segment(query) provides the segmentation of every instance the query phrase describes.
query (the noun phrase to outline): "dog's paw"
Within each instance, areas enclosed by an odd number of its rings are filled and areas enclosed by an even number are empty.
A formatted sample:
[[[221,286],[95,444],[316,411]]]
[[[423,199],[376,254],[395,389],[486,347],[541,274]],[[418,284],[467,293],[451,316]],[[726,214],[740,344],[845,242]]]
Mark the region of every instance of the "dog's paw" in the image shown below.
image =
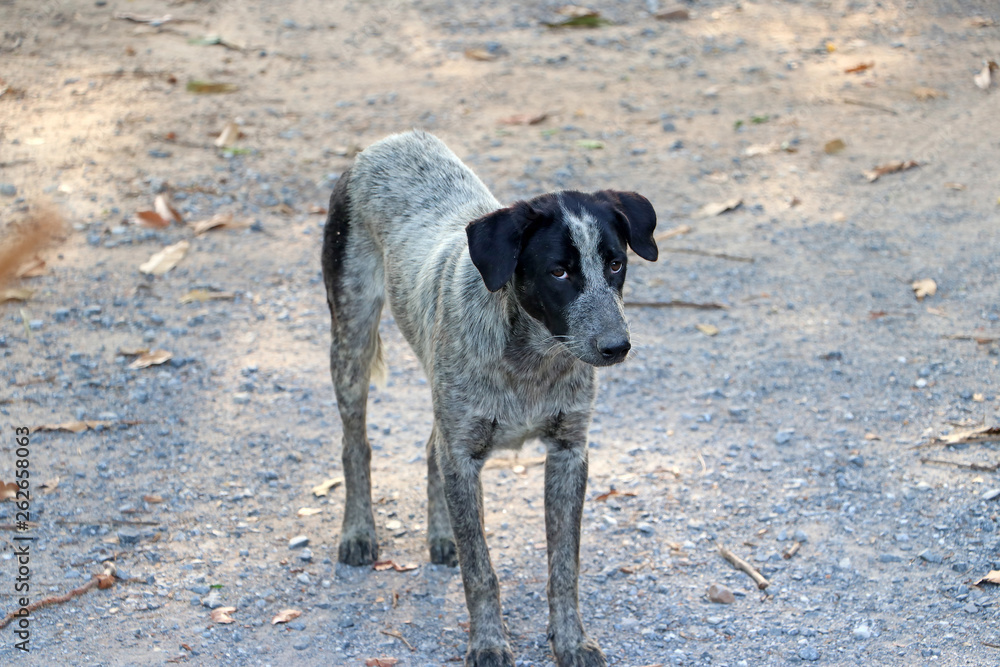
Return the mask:
[[[453,539],[449,538],[432,538],[428,540],[430,555],[430,561],[435,564],[443,564],[452,567],[458,566],[458,562],[456,545]]]
[[[605,656],[596,641],[587,638],[574,649],[561,652],[556,654],[556,660],[558,667],[606,667],[607,663]]]
[[[470,649],[466,656],[465,663],[465,667],[514,667],[515,663],[513,654],[507,646],[492,647],[477,649]]]
[[[363,534],[342,538],[339,546],[338,559],[341,563],[353,566],[364,566],[373,564],[378,556],[378,545],[374,534]]]

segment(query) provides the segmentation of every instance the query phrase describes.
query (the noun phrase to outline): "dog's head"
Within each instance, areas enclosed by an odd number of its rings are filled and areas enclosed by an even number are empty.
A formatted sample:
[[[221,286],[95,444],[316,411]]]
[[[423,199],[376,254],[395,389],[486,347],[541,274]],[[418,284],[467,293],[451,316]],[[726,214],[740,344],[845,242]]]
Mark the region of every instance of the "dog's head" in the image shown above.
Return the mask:
[[[647,199],[637,193],[606,190],[591,194],[569,191],[545,195],[504,208],[471,222],[467,227],[470,256],[489,290],[496,291],[509,284],[515,297],[526,312],[539,321],[580,360],[595,366],[611,365],[623,361],[631,346],[623,308],[622,293],[627,265],[627,246],[645,260],[656,261],[658,252],[653,233],[656,222],[655,210]]]

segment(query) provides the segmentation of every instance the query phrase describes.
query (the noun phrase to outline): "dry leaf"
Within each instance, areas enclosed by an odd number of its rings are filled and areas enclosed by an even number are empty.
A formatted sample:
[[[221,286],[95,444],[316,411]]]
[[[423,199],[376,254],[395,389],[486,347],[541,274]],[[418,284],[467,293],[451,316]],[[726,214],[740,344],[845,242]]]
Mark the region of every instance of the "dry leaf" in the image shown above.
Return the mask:
[[[701,332],[706,335],[711,337],[716,335],[719,333],[719,329],[715,326],[711,324],[696,324],[696,328]]]
[[[154,200],[154,210],[167,224],[172,221],[182,225],[183,219],[180,213],[174,208],[166,195],[162,194],[158,194]]]
[[[480,61],[492,61],[498,59],[498,54],[482,48],[469,48],[464,51],[465,56],[470,59]]]
[[[160,365],[170,360],[173,356],[171,352],[164,350],[152,350],[139,356],[128,365],[129,369],[141,369],[156,365]]]
[[[247,226],[242,223],[235,223],[232,213],[216,214],[212,218],[194,223],[192,226],[195,235],[200,235],[210,230],[221,228],[226,228],[235,229]]]
[[[631,492],[621,492],[614,488],[609,491],[601,494],[594,498],[595,502],[601,502],[605,501],[609,498],[614,497],[636,497],[636,494]]]
[[[327,208],[321,206],[315,205],[310,205],[308,208],[308,213],[312,214],[325,215],[328,213]]]
[[[1000,570],[991,570],[988,574],[976,581],[973,585],[978,586],[981,584],[986,583],[1000,585]]]
[[[0,304],[9,301],[26,301],[33,295],[34,291],[30,289],[17,287],[13,288],[0,289]]]
[[[143,348],[119,348],[118,354],[124,356],[136,356],[144,354],[150,350],[147,346]]]
[[[57,490],[59,483],[60,479],[58,476],[44,482],[39,487],[44,490],[46,494],[52,493]]]
[[[135,224],[147,226],[155,228],[163,228],[169,226],[169,220],[164,219],[158,212],[151,210],[142,210],[136,212],[134,218]]]
[[[838,153],[846,148],[846,143],[842,140],[838,138],[827,142],[824,145],[824,152],[827,154],[834,154]]]
[[[301,507],[297,512],[297,516],[302,517],[306,517],[315,515],[321,513],[323,509],[317,508]]]
[[[910,160],[908,161],[893,161],[875,167],[871,170],[863,172],[869,182],[874,182],[884,175],[911,169],[919,166],[918,162]]]
[[[164,500],[162,496],[150,494],[147,494],[142,497],[144,501],[150,504],[158,504],[163,502]]]
[[[944,436],[939,436],[933,439],[931,443],[946,445],[971,444],[1000,441],[1000,426],[992,426],[954,432]]]
[[[234,84],[228,83],[210,82],[195,80],[190,80],[186,85],[187,91],[197,94],[211,94],[235,92],[239,88]]]
[[[970,18],[969,22],[972,27],[984,28],[987,27],[992,27],[996,25],[996,21],[992,18],[980,16]]]
[[[757,144],[749,146],[744,150],[744,155],[748,157],[753,157],[775,153],[781,150],[782,148],[781,144],[774,142],[767,144]]]
[[[73,421],[56,424],[46,424],[33,427],[31,432],[44,431],[66,431],[74,433],[79,433],[91,429],[110,426],[111,421],[93,420],[82,420],[78,421]]]
[[[103,574],[94,575],[98,581],[98,589],[105,590],[112,587],[114,584],[115,575],[105,573]]]
[[[999,68],[995,61],[989,60],[984,62],[984,66],[980,73],[974,77],[974,84],[981,89],[986,90],[990,88],[993,82],[993,73]]]
[[[317,497],[325,497],[330,490],[342,484],[345,480],[341,477],[336,478],[330,478],[313,487],[312,490],[313,495]]]
[[[937,287],[936,282],[932,279],[927,278],[914,281],[911,285],[911,287],[918,301],[923,300],[924,297],[928,296],[932,296],[936,293]]]
[[[580,18],[593,16],[597,16],[598,12],[589,8],[573,5],[565,5],[556,9],[556,13],[572,18]]]
[[[15,275],[19,278],[26,278],[37,277],[47,274],[46,263],[41,257],[36,256],[24,263],[16,270]]]
[[[378,658],[370,658],[365,661],[365,667],[394,667],[399,661],[398,659],[389,657],[380,657]]]
[[[924,101],[940,98],[947,98],[947,94],[934,88],[920,86],[913,89],[912,93],[917,100]]]
[[[240,136],[240,131],[239,127],[234,121],[228,121],[214,143],[216,147],[221,148],[234,145]]]
[[[19,488],[16,482],[4,483],[0,480],[0,502],[16,498]]]
[[[163,275],[176,266],[185,256],[190,246],[190,242],[186,240],[182,240],[177,243],[167,247],[151,256],[150,259],[139,267],[141,272],[150,275]]]
[[[880,436],[874,433],[869,432],[864,435],[864,439],[868,441],[872,441],[881,440]]]
[[[975,402],[980,402],[980,403],[985,401],[985,397],[983,393],[974,393],[972,397],[972,401]]]
[[[206,290],[204,289],[192,289],[180,298],[179,303],[184,304],[195,302],[203,302],[211,300],[230,300],[235,298],[235,294],[231,292]]]
[[[945,182],[944,187],[952,190],[963,191],[967,189],[967,186],[963,184],[955,182]]]
[[[536,114],[517,114],[500,119],[498,122],[504,125],[535,125],[547,119],[548,115],[546,112]]]
[[[391,569],[397,572],[404,572],[414,570],[418,568],[418,564],[398,564],[391,560],[380,560],[382,561],[377,561],[373,564],[373,568],[377,571],[383,571]]]
[[[210,616],[213,622],[221,624],[229,624],[234,622],[234,619],[229,615],[236,612],[236,607],[219,607],[211,611]]]
[[[289,621],[301,616],[302,612],[295,609],[284,609],[277,614],[272,620],[272,624],[286,623]]]
[[[848,68],[843,71],[846,73],[858,73],[863,72],[874,67],[875,65],[874,60],[866,63],[860,63],[852,67]]]
[[[725,202],[717,203],[710,203],[703,206],[696,212],[694,217],[702,218],[707,217],[713,217],[729,211],[734,210],[742,205],[742,199],[736,198]]]

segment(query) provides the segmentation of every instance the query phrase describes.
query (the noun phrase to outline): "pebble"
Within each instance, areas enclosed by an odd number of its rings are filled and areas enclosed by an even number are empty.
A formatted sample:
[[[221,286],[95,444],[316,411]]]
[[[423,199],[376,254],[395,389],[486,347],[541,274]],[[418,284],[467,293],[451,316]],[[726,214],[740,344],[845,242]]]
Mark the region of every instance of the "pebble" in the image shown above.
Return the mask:
[[[795,432],[795,429],[786,429],[782,430],[779,430],[774,437],[775,443],[779,445],[784,445],[788,444],[791,440]]]
[[[861,624],[854,628],[852,634],[855,639],[861,641],[870,639],[872,635],[870,628],[865,624]]]
[[[0,195],[9,197],[13,197],[17,195],[17,189],[15,185],[7,183],[2,183],[0,186]]]
[[[799,650],[798,654],[801,659],[808,661],[818,661],[820,658],[820,654],[816,648],[809,646],[805,646]]]
[[[308,547],[303,549],[299,555],[299,559],[306,562],[311,562],[313,558],[313,553]]]
[[[714,603],[725,604],[731,604],[736,601],[733,593],[726,586],[714,583],[709,586],[708,593],[709,600]]]
[[[923,560],[930,563],[939,564],[943,563],[943,557],[941,554],[934,552],[930,550],[925,550],[919,553],[919,557]]]
[[[208,596],[201,598],[201,605],[210,609],[215,609],[223,606],[220,594],[218,590],[212,590]]]
[[[991,501],[999,497],[1000,497],[1000,488],[994,488],[996,489],[991,489],[982,494],[982,499],[986,501]]]
[[[289,549],[295,549],[304,547],[309,544],[309,537],[304,535],[300,535],[295,537],[294,537],[289,540]]]
[[[118,536],[119,544],[124,545],[133,545],[138,543],[142,537],[138,530],[128,528],[124,528],[119,530],[117,534]]]

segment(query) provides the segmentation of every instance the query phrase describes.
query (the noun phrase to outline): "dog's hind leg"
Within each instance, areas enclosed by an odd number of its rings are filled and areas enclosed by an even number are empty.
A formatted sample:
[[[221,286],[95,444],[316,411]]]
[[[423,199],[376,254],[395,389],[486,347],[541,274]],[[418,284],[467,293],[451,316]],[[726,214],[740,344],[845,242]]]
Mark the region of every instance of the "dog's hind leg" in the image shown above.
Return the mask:
[[[382,366],[382,352],[378,326],[384,299],[384,271],[380,252],[362,225],[351,217],[348,187],[349,172],[345,172],[334,191],[324,236],[323,269],[332,321],[332,342],[330,350],[330,367],[343,427],[343,459],[346,499],[338,558],[341,563],[358,566],[372,563],[379,555],[371,502],[370,446],[366,433],[366,404],[372,372]]]
[[[440,439],[438,428],[435,424],[427,444],[428,483],[428,530],[427,537],[431,563],[454,566],[458,563],[454,538],[438,460],[438,453],[443,445]]]

